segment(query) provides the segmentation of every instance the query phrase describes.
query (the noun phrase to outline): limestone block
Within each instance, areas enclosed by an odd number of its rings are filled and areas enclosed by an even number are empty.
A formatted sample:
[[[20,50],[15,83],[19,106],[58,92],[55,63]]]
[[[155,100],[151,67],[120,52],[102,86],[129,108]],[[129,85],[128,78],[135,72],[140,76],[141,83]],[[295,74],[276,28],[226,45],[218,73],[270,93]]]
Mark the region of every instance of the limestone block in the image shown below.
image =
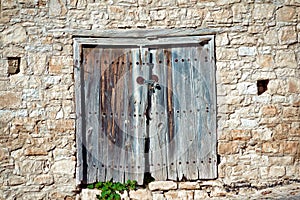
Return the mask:
[[[242,33],[237,37],[235,37],[231,39],[230,44],[235,45],[239,45],[239,46],[244,45],[248,45],[250,46],[255,45],[259,42],[257,42],[257,37],[253,37],[253,35],[243,34]],[[248,47],[242,46],[242,49],[240,49],[245,51],[243,52],[248,52],[252,50],[250,47]],[[251,49],[246,49],[249,48]]]
[[[22,103],[22,98],[21,93],[17,92],[0,92],[0,109],[15,109],[19,107],[20,107],[21,101]]]
[[[273,67],[275,63],[273,57],[273,55],[258,55],[257,58],[257,63],[260,68],[269,68]]]
[[[9,156],[9,152],[7,148],[2,148],[1,146],[0,151],[0,160],[3,161],[9,159],[10,155]]]
[[[165,200],[164,195],[165,194],[153,192],[152,194],[153,198],[153,200]]]
[[[68,56],[52,56],[49,62],[49,73],[54,75],[62,73],[64,68],[71,68],[73,64],[73,60],[72,57]]]
[[[275,58],[275,60],[276,66],[280,67],[284,67],[287,66],[289,68],[297,68],[297,63],[295,55],[296,54],[292,51],[286,51],[280,50],[282,51],[277,51]]]
[[[190,190],[179,190],[178,193],[178,198],[182,200],[193,200],[194,192]]]
[[[199,200],[208,199],[209,198],[208,193],[204,190],[195,190],[194,195],[194,200]]]
[[[20,185],[26,182],[26,179],[24,177],[18,176],[10,176],[8,180],[8,184],[9,186],[13,186]]]
[[[256,47],[249,47],[241,46],[243,47],[239,47],[238,51],[238,55],[241,56],[255,56],[257,52]]]
[[[249,95],[253,94],[251,95],[257,94],[257,88],[256,83],[246,82],[241,82],[243,83],[238,83],[237,85],[237,89],[239,93],[239,95]]]
[[[282,156],[284,157],[280,156],[281,157],[276,156],[272,157],[274,156],[268,158],[269,162],[269,165],[273,165],[282,166],[292,165],[294,162],[294,157],[292,156]]]
[[[297,42],[297,32],[295,26],[286,26],[281,28],[280,27],[278,35],[279,39],[279,43],[282,44],[292,44]]]
[[[74,161],[71,159],[66,159],[64,160],[60,160],[55,162],[51,168],[51,171],[56,174],[66,174],[71,175],[73,176],[75,172],[75,161]]]
[[[177,183],[172,181],[157,181],[149,183],[149,188],[151,191],[156,190],[166,190],[177,189]]]
[[[12,9],[16,7],[17,5],[17,1],[15,0],[7,0],[5,1],[1,1],[1,5],[2,3],[1,8],[2,9]]]
[[[50,185],[54,183],[54,179],[52,175],[46,174],[42,174],[37,176],[34,178],[34,184],[45,185]]]
[[[276,30],[271,29],[269,30],[268,30],[264,36],[264,43],[267,44],[277,44],[278,42],[278,31]]]
[[[270,4],[260,4],[256,3],[258,4],[254,4],[253,14],[253,18],[258,20],[262,20],[265,19],[269,20],[273,17],[275,6],[276,5]]]
[[[225,197],[228,193],[226,191],[223,187],[214,187],[211,192],[211,197]]]
[[[290,135],[300,136],[300,122],[292,122],[291,126]],[[300,103],[300,99],[299,97],[299,101]]]
[[[284,166],[271,166],[269,170],[268,176],[271,177],[278,178],[284,176],[286,174],[286,170]]]
[[[216,22],[219,23],[232,23],[232,10],[230,9],[221,9],[219,10],[213,11],[211,14],[212,19]]]
[[[16,25],[10,26],[9,27],[9,28],[4,30],[2,33],[2,38],[3,46],[6,46],[8,44],[21,44],[27,41],[27,35],[26,31],[21,25],[17,24]]]
[[[169,191],[164,194],[164,195],[166,199],[167,200],[173,200],[180,199],[178,195],[178,191]]]
[[[298,157],[299,157],[300,151],[300,141],[286,141],[281,144],[281,152],[286,155],[286,154],[295,155],[298,153]]]
[[[277,10],[276,15],[276,20],[279,22],[291,22],[296,20],[296,12],[294,8],[292,7],[285,6]]]
[[[216,37],[216,46],[224,46],[229,44],[229,40],[228,35],[227,33],[221,33],[223,34],[218,34]]]
[[[29,148],[25,150],[25,155],[28,156],[39,156],[48,155],[48,153],[45,149],[33,147],[34,148]]]
[[[39,89],[23,89],[22,99],[27,101],[34,100],[40,100],[40,94]]]
[[[230,60],[231,61],[237,59],[237,50],[233,48],[228,48],[220,47],[222,48],[217,48],[216,51],[216,56],[218,61],[226,60]]]
[[[220,142],[218,145],[218,153],[221,155],[235,154],[239,152],[239,142],[235,141],[228,141],[226,142]]]
[[[293,118],[299,116],[299,114],[300,108],[296,107],[285,107],[283,108],[283,112],[282,114],[284,118]]]
[[[150,11],[150,16],[152,20],[160,21],[165,19],[166,17],[166,10],[152,10],[154,11]]]
[[[288,83],[288,91],[291,93],[298,93],[299,95],[300,91],[300,78],[289,78]]]
[[[241,126],[245,128],[254,128],[258,126],[258,123],[256,119],[241,119]]]
[[[248,8],[245,4],[239,3],[241,4],[233,4],[232,6],[233,18],[233,22],[241,22],[245,19],[243,17],[245,16],[242,14],[247,13]]]
[[[59,120],[49,120],[47,121],[47,125],[50,130],[54,130],[60,132],[64,132],[70,130],[75,130],[75,121],[71,119],[69,120],[61,119]]]
[[[274,105],[266,105],[261,108],[261,112],[262,116],[275,116],[277,114],[278,110],[276,106]]]
[[[94,200],[98,199],[96,197],[96,195],[100,195],[101,193],[101,191],[96,189],[93,190],[89,189],[82,189],[81,194],[80,193],[81,200]]]
[[[232,139],[232,140],[236,141],[240,140],[241,141],[248,141],[251,137],[251,132],[248,130],[241,130],[235,129],[237,130],[232,130],[230,131]]]
[[[178,188],[181,189],[185,189],[190,190],[199,189],[200,187],[199,183],[197,182],[180,182]]]
[[[149,190],[145,189],[139,189],[137,190],[133,190],[129,191],[129,195],[130,199],[134,199],[138,200],[141,199],[150,200],[152,199],[151,192]]]
[[[262,153],[278,153],[280,148],[280,144],[277,142],[271,142],[267,141],[269,142],[264,142],[262,145]]]
[[[66,4],[66,0],[50,0],[49,3],[49,12],[50,16],[62,16],[66,15],[67,11]]]

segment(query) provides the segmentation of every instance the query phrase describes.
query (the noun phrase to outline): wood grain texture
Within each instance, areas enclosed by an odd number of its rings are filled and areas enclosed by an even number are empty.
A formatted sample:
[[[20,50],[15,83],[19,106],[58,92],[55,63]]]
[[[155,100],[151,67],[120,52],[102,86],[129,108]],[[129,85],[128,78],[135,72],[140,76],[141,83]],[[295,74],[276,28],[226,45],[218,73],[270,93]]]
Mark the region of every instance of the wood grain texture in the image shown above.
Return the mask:
[[[156,180],[187,180],[208,179],[217,178],[216,125],[216,99],[215,76],[214,38],[210,36],[199,36],[187,39],[161,38],[148,40],[143,46],[137,47],[132,39],[127,39],[114,46],[81,46],[84,42],[88,43],[104,41],[100,39],[74,39],[75,68],[76,119],[77,163],[77,183],[88,183],[113,179],[115,181],[124,182],[129,179],[137,180],[139,184],[143,183],[144,174],[148,169]],[[153,90],[147,81],[155,80],[154,86],[160,83],[161,90]],[[147,41],[141,37],[136,43]],[[147,120],[147,109],[151,120]],[[139,77],[147,82],[137,81]],[[166,45],[174,40],[171,46]],[[148,140],[149,146],[145,145]]]

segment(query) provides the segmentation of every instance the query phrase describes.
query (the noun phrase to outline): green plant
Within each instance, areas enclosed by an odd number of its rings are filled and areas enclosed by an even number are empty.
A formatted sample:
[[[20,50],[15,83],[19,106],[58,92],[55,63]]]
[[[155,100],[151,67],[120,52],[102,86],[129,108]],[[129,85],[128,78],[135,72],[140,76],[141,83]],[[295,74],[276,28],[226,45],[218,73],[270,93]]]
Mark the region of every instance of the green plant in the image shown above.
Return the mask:
[[[97,189],[101,190],[101,195],[97,195],[97,199],[102,200],[120,200],[121,198],[120,194],[118,193],[122,193],[125,191],[132,190],[136,189],[137,182],[134,180],[129,180],[124,184],[123,184],[119,182],[113,182],[113,180],[109,180],[111,181],[101,182],[99,182],[87,185],[87,188],[92,189]]]

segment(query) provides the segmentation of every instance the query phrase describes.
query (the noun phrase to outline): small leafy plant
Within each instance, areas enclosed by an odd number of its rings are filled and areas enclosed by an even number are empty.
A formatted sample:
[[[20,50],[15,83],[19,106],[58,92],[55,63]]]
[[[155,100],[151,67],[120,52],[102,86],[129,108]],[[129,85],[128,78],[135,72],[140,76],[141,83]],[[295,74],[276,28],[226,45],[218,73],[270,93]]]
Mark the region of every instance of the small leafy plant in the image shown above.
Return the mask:
[[[92,189],[97,189],[101,190],[101,195],[97,195],[97,199],[102,200],[120,200],[121,198],[120,194],[118,193],[122,193],[126,190],[127,191],[136,189],[137,183],[137,181],[133,180],[129,180],[124,184],[123,184],[119,182],[113,182],[113,180],[109,180],[111,181],[101,182],[99,182],[87,185],[87,188]]]

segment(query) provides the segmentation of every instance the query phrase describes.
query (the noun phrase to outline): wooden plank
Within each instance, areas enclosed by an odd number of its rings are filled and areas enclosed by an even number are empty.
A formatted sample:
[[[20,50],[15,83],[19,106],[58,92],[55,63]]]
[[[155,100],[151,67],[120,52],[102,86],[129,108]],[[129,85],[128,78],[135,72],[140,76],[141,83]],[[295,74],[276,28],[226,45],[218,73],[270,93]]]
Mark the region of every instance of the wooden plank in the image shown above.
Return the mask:
[[[212,38],[211,36],[195,36],[191,37],[162,37],[164,38],[157,37],[151,38],[153,37],[145,38],[109,38],[111,37],[105,38],[76,38],[77,43],[82,43],[92,45],[98,44],[98,47],[105,48],[112,48],[110,47],[114,46],[117,48],[136,48],[140,47],[147,48],[152,47],[159,48],[163,46],[173,47],[174,46],[179,47],[179,45],[181,46],[196,45],[209,42]]]
[[[197,157],[198,152],[197,143],[197,135],[199,134],[197,131],[197,121],[196,123],[197,115],[197,106],[196,108],[197,95],[195,92],[195,88],[194,81],[192,81],[198,77],[199,77],[198,68],[200,66],[195,66],[192,64],[193,54],[193,49],[196,47],[192,47],[187,49],[187,62],[188,66],[189,80],[188,84],[186,84],[186,90],[190,90],[190,97],[191,98],[187,99],[187,104],[190,105],[187,111],[188,115],[188,129],[187,133],[188,149],[187,173],[187,179],[190,180],[197,180],[198,178]]]
[[[84,62],[84,74],[85,72],[84,78],[85,110],[85,116],[86,116],[84,133],[86,138],[85,142],[83,144],[86,149],[86,167],[87,177],[86,182],[91,183],[96,181],[97,173],[96,159],[97,153],[97,146],[94,142],[97,137],[98,122],[96,113],[99,103],[98,104],[99,98],[94,94],[98,94],[97,90],[98,90],[99,81],[95,78],[99,75],[95,71],[95,57],[93,48],[83,48]]]
[[[81,91],[82,81],[81,77],[83,73],[83,70],[80,65],[81,61],[81,45],[79,45],[75,40],[74,42],[74,47],[73,45],[74,53],[74,77],[76,81],[75,82],[75,95],[76,123],[76,149],[77,147],[76,155],[77,159],[76,166],[76,184],[81,184],[83,181],[83,157],[82,140],[82,136],[83,128],[82,124],[83,120],[82,113],[82,104],[84,104],[82,101],[82,95]]]
[[[51,33],[52,31],[57,32],[59,31],[71,33],[73,36],[78,37],[93,37],[114,38],[145,38],[150,37],[148,38],[167,37],[187,36],[208,35],[213,35],[223,31],[222,28],[212,28],[190,29],[180,28],[177,28],[173,29],[156,29],[148,30],[150,29],[144,30],[140,29],[120,30],[104,30],[100,31],[86,30],[83,31],[71,29],[61,29],[49,30]],[[236,27],[232,28],[236,30]],[[241,29],[243,28],[242,26]]]
[[[105,124],[105,116],[102,114],[105,112],[104,107],[105,104],[104,99],[104,93],[101,91],[104,91],[105,83],[104,84],[105,76],[105,71],[108,67],[107,58],[107,51],[103,49],[99,48],[99,54],[96,54],[96,58],[99,59],[99,80],[100,82],[99,87],[99,91],[98,95],[100,100],[99,99],[98,119],[99,123],[98,132],[98,140],[97,138],[98,146],[98,166],[97,181],[105,181],[106,173],[106,155],[107,157],[106,146],[107,142],[106,141],[106,135],[104,130]]]
[[[211,49],[203,48],[199,48],[196,50],[196,54],[199,55],[199,60],[195,61],[195,65],[200,65],[200,68],[199,68],[201,76],[199,76],[198,81],[198,86],[201,86],[197,90],[199,98],[199,103],[197,106],[199,110],[198,126],[198,130],[200,134],[198,138],[198,147],[199,151],[198,160],[199,179],[209,179],[214,177],[214,173],[216,169],[216,151],[214,150],[216,147],[216,138],[213,137],[212,129],[211,125],[215,123],[211,116],[215,117],[215,113],[213,113],[211,107],[211,103],[215,97],[214,97],[214,88],[213,90],[215,84],[211,78],[211,75],[213,75],[213,68],[211,68],[211,62],[210,64],[206,61],[208,58],[208,53]]]
[[[161,86],[161,90],[155,90],[155,93],[151,93],[151,102],[152,106],[151,111],[151,120],[149,126],[150,149],[149,154],[150,166],[150,170],[152,177],[156,180],[167,180],[167,162],[166,149],[168,146],[167,133],[168,135],[168,118],[166,117],[168,112],[167,109],[167,81],[166,76],[168,68],[167,67],[167,60],[164,56],[164,49],[158,50],[151,50],[150,52],[153,56],[153,67],[151,75],[154,77],[155,75],[158,79],[157,83]],[[154,80],[155,78],[149,78]]]
[[[144,117],[142,117],[146,106],[147,96],[147,88],[140,85],[136,82],[137,77],[146,75],[143,72],[143,62],[141,58],[141,53],[139,49],[132,49],[132,71],[129,82],[131,83],[130,91],[129,96],[130,96],[128,108],[129,121],[128,133],[131,137],[130,143],[127,148],[129,150],[126,152],[128,160],[128,169],[125,174],[125,180],[131,179],[132,180],[137,180],[138,184],[143,184],[143,176],[145,168],[144,146],[146,129],[145,128],[145,121]]]

